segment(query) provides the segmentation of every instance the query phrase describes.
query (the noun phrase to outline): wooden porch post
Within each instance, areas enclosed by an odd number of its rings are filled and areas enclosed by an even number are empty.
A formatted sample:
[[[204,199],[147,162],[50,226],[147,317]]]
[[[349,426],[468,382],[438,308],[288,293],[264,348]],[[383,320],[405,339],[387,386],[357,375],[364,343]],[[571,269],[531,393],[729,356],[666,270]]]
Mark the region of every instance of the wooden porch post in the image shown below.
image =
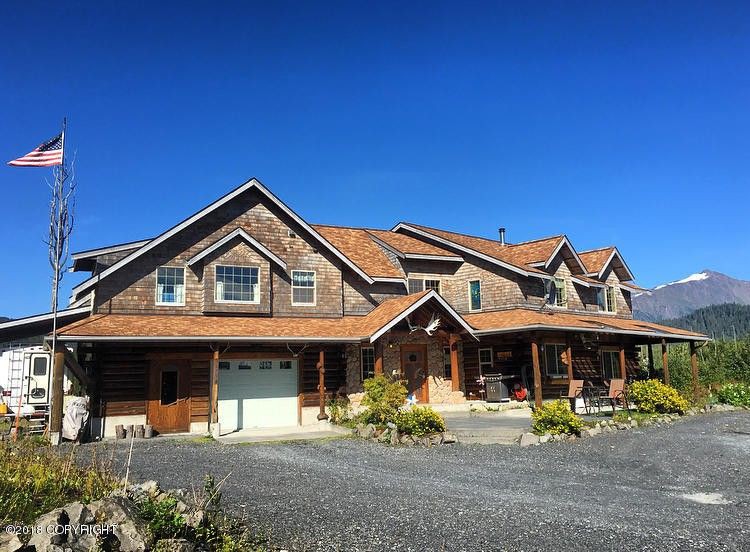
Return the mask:
[[[461,385],[459,373],[458,343],[461,341],[460,336],[456,334],[450,334],[449,339],[450,358],[451,376],[451,387],[453,392],[460,391]]]
[[[374,352],[375,356],[374,365],[374,370],[375,376],[383,375],[383,345],[381,340],[377,340],[374,346]]]
[[[325,352],[321,348],[317,365],[319,376],[319,382],[318,386],[319,394],[319,401],[320,411],[316,418],[319,420],[324,420],[328,419],[325,409],[325,390],[326,392],[325,383]]]
[[[662,338],[661,347],[662,353],[663,375],[665,385],[670,385],[670,381],[668,363],[668,356],[666,340]]]
[[[210,394],[211,398],[210,411],[210,423],[209,425],[218,423],[218,389],[219,367],[219,352],[218,348],[213,351],[210,369]]]
[[[691,368],[691,374],[693,394],[693,398],[697,399],[698,395],[699,387],[698,377],[699,379],[699,373],[697,357],[697,348],[695,342],[691,341],[690,344]]]
[[[571,382],[574,378],[573,364],[572,349],[572,344],[570,335],[568,334],[566,337],[566,345],[567,365],[567,369],[568,381]]]
[[[537,408],[541,408],[542,404],[542,387],[539,357],[539,350],[537,337],[533,335],[531,342],[532,363],[533,369],[534,386],[535,406]]]
[[[647,351],[648,357],[648,365],[649,377],[650,377],[654,370],[653,348],[651,342],[650,344],[649,342]]]
[[[619,350],[619,360],[621,372],[621,379],[627,380],[627,373],[625,353],[624,345],[621,344]]]
[[[62,442],[62,427],[63,409],[64,387],[63,383],[64,374],[65,356],[64,351],[58,348],[53,355],[52,390],[51,388],[50,423],[49,427],[51,443],[56,446]]]

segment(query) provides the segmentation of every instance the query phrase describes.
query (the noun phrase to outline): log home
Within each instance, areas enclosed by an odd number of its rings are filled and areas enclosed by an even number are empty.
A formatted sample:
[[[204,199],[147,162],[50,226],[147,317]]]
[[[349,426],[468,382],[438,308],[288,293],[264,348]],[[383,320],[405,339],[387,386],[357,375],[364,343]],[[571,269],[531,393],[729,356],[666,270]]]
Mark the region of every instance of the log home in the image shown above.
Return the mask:
[[[61,388],[63,365],[73,363],[89,378],[93,415],[100,435],[112,436],[116,424],[150,424],[161,433],[221,431],[313,424],[326,417],[325,401],[333,396],[347,396],[355,406],[362,400],[363,380],[381,373],[401,375],[420,404],[444,404],[483,399],[483,377],[494,373],[534,389],[538,405],[544,396],[558,397],[570,378],[598,381],[634,377],[639,370],[638,345],[660,345],[665,355],[667,342],[707,340],[706,336],[632,319],[631,293],[638,289],[622,254],[614,247],[578,252],[565,234],[522,243],[508,243],[503,228],[494,240],[403,222],[388,230],[310,224],[254,178],[154,238],[75,253],[73,270],[92,274],[75,288],[57,339],[66,346],[55,354],[55,386]],[[0,325],[0,338],[7,338],[24,324],[16,320],[12,326]],[[29,318],[36,329],[48,317]]]

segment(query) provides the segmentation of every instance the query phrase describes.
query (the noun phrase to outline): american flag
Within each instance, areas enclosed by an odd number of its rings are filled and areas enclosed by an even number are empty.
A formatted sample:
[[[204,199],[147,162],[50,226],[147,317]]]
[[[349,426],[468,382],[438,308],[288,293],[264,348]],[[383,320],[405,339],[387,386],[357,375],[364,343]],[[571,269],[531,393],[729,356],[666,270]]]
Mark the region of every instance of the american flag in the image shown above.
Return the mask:
[[[63,148],[63,133],[60,134],[42,144],[29,153],[21,157],[8,162],[8,165],[15,166],[21,166],[42,167],[58,165],[62,164]]]

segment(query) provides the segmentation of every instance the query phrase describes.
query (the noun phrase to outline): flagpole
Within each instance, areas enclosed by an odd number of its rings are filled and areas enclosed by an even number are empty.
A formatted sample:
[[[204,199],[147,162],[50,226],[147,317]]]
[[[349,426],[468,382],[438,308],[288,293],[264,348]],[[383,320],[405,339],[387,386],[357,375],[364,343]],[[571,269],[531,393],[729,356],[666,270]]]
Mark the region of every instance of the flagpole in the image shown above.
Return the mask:
[[[55,214],[56,220],[55,256],[52,300],[53,327],[52,332],[52,371],[54,380],[56,356],[57,336],[57,323],[59,280],[60,268],[59,264],[60,256],[60,246],[62,219],[62,206],[60,201],[56,201],[57,205]],[[65,135],[67,122],[67,118],[64,117],[62,127],[61,162],[55,189],[54,194],[62,193],[65,175]],[[62,407],[63,396],[59,397],[52,397],[50,404],[51,408],[54,404],[58,409]],[[53,429],[56,433],[59,428],[50,428],[50,437]],[[50,426],[54,414],[50,411]],[[53,393],[57,393],[57,388],[53,384]],[[59,443],[60,437],[58,436],[58,443],[53,443],[54,446]]]

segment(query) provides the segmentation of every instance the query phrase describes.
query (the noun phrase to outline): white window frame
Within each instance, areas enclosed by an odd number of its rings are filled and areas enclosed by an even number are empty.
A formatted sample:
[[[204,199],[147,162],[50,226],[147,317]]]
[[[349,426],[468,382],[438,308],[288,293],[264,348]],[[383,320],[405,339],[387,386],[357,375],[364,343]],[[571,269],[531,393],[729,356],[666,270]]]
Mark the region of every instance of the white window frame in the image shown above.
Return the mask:
[[[187,288],[186,275],[186,271],[184,266],[180,266],[164,265],[157,268],[155,272],[155,305],[160,306],[185,306]],[[182,270],[183,278],[183,285],[182,302],[163,302],[159,300],[159,269],[173,269]]]
[[[226,304],[260,304],[261,288],[261,272],[260,267],[256,266],[229,264],[224,264],[220,263],[215,265],[214,266],[214,299],[215,303]],[[220,299],[218,295],[218,269],[220,266],[224,268],[248,268],[257,270],[257,296],[256,300],[243,301],[239,300],[228,300]]]
[[[440,293],[442,285],[441,279],[436,277],[424,277],[426,276],[412,277],[411,276],[407,278],[407,289],[409,293],[418,293],[424,291],[428,289],[426,284],[428,281],[433,282],[437,282],[437,287],[436,292]],[[418,290],[412,291],[411,290],[410,282],[420,282],[421,284]]]
[[[467,290],[469,305],[469,312],[477,312],[482,310],[483,299],[482,298],[482,286],[481,279],[472,279],[467,282]],[[479,283],[479,308],[472,308],[471,284],[475,282]]]
[[[433,289],[439,294],[441,290],[441,280],[436,278],[424,278],[423,281],[423,290],[431,289],[432,290]],[[436,289],[432,287],[428,288],[427,284],[428,280],[430,282],[436,282],[437,284],[437,289]]]
[[[291,270],[291,302],[292,306],[317,306],[317,275],[315,270],[309,270],[300,269],[296,270]],[[294,291],[295,287],[302,289],[309,289],[308,287],[294,286],[294,274],[300,272],[313,273],[313,278],[314,286],[312,287],[313,291],[313,303],[302,302],[302,303],[294,301]]]
[[[375,355],[375,347],[361,347],[360,354],[360,379],[364,382],[365,380],[375,376],[375,364],[376,360]],[[373,366],[372,375],[365,376],[365,372],[364,371],[365,367],[364,358],[364,354],[365,350],[371,350],[372,352]]]
[[[599,312],[611,314],[617,314],[617,296],[616,296],[618,288],[616,286],[606,285],[606,287],[599,290],[603,298],[603,309],[598,296],[597,298],[597,304],[599,308]],[[609,294],[611,289],[612,301],[610,302]]]
[[[549,378],[556,379],[567,379],[568,375],[568,367],[566,363],[562,362],[560,353],[564,351],[567,353],[567,344],[555,342],[544,343],[544,352],[543,356],[544,362],[545,373]],[[556,352],[555,356],[556,360],[556,373],[550,373],[548,364],[547,347],[554,347]],[[564,367],[564,372],[559,372],[560,367]],[[558,349],[562,347],[562,351]]]
[[[559,308],[568,308],[568,297],[567,278],[554,276],[554,282],[556,290],[555,297],[555,302],[553,306]],[[560,297],[563,297],[563,301],[560,303]],[[561,286],[557,286],[560,281]],[[563,290],[561,295],[560,290]]]
[[[409,294],[422,292],[425,288],[424,281],[426,280],[423,278],[409,277],[407,280],[407,290]],[[421,283],[420,288],[419,290],[412,291],[411,288],[411,283],[413,282],[419,282]]]
[[[622,367],[620,365],[619,348],[613,347],[609,347],[605,346],[600,348],[599,352],[600,368],[601,374],[603,379],[620,379]],[[617,367],[616,373],[610,376],[605,374],[604,357],[605,354],[612,355],[613,359],[616,363]]]
[[[480,375],[484,375],[484,367],[489,367],[491,370],[494,366],[494,361],[493,354],[494,356],[493,347],[487,348],[478,348],[478,357],[479,371]],[[490,351],[490,362],[483,362],[481,358],[482,358],[482,351]]]

